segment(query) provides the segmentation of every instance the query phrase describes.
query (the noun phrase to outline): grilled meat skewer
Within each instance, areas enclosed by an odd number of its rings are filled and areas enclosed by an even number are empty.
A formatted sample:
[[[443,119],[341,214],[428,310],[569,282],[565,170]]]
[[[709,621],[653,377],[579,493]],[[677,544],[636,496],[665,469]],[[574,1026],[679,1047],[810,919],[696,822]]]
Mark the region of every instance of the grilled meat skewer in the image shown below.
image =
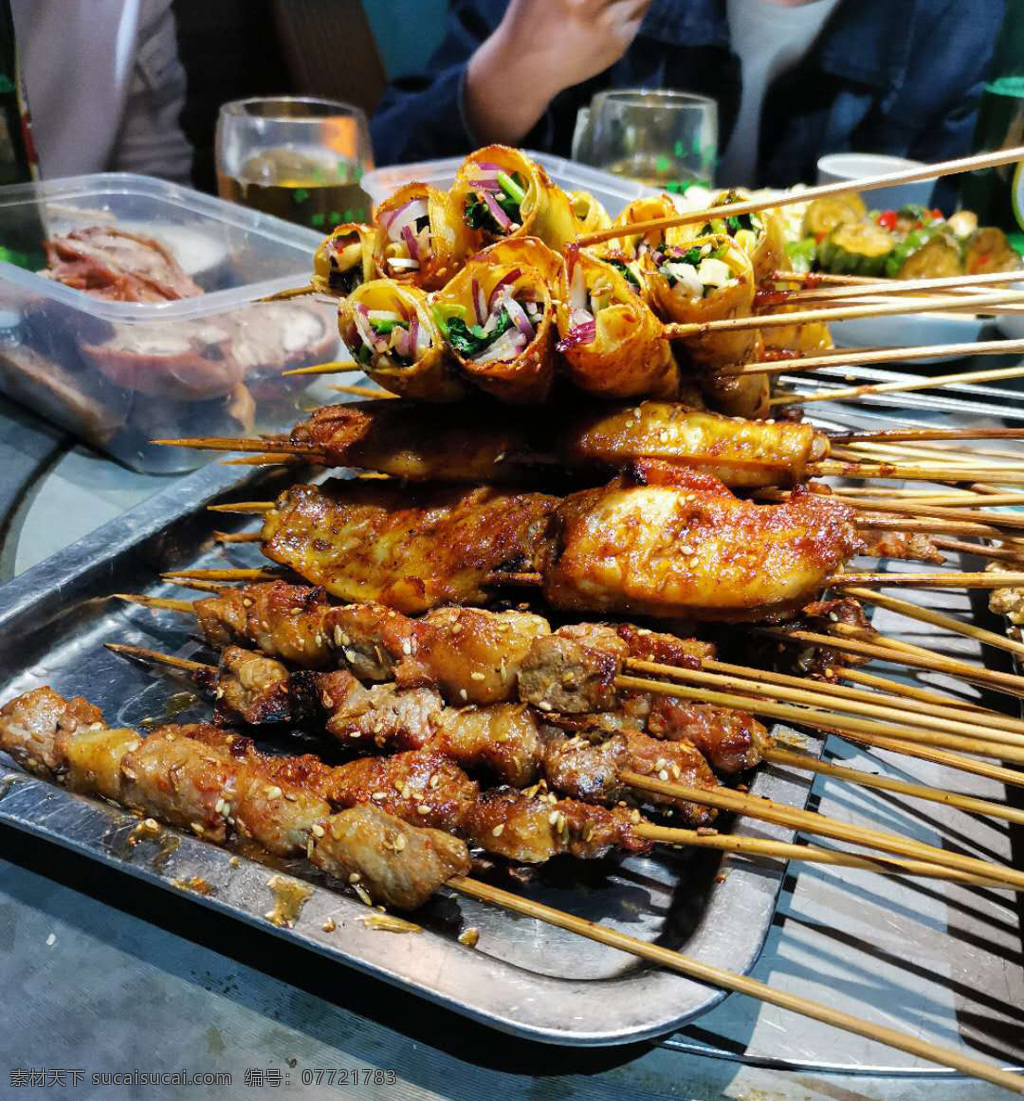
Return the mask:
[[[100,710],[79,696],[68,701],[45,686],[16,698],[0,709],[0,746],[32,773],[65,783],[73,791],[102,798],[191,831],[206,840],[222,844],[232,833],[253,839],[269,851],[284,857],[304,853],[313,864],[346,884],[358,884],[365,898],[401,909],[415,909],[450,878],[469,871],[469,854],[464,842],[439,829],[414,826],[367,800],[335,814],[330,795],[331,771],[314,757],[269,758],[221,728],[205,725],[159,727],[145,739],[134,730],[106,727]]]
[[[443,608],[414,620],[379,604],[332,606],[321,590],[274,581],[229,589],[193,605],[202,634],[215,649],[258,647],[264,655],[319,670],[337,666],[370,685],[389,681],[398,689],[430,688],[452,705],[527,702],[552,721],[573,731],[607,735],[620,729],[641,730],[668,741],[691,741],[717,772],[729,775],[757,764],[767,735],[749,713],[615,688],[615,681],[629,658],[693,668],[715,655],[710,644],[619,623],[614,627],[586,624],[563,627],[553,633],[543,617],[514,611],[497,613],[479,609]],[[235,709],[253,721],[261,709],[275,709],[272,694],[263,700],[241,700]],[[250,679],[288,680],[288,670],[250,664]],[[330,697],[351,700],[350,714],[372,698],[342,687]],[[314,689],[305,693],[319,709],[319,693]],[[391,688],[377,694],[383,700],[390,699]]]
[[[219,843],[238,832],[283,855],[293,854],[304,837],[307,854],[315,864],[321,844],[333,850],[332,863],[363,860],[368,874],[382,855],[341,848],[354,835],[377,835],[389,820],[375,827],[364,812],[355,820],[360,829],[334,824],[334,808],[373,808],[427,834],[414,848],[444,855],[447,870],[439,883],[468,869],[464,847],[450,845],[450,833],[497,855],[524,862],[540,862],[562,853],[597,859],[616,847],[626,852],[647,852],[652,845],[635,832],[640,813],[621,807],[608,808],[503,787],[486,792],[450,759],[431,747],[398,754],[358,760],[332,768],[310,755],[291,758],[267,757],[256,750],[251,740],[211,724],[161,727],[144,739],[134,731],[106,729],[100,710],[78,696],[70,702],[48,688],[40,688],[13,699],[0,710],[0,746],[32,773],[67,783],[73,790],[105,797]],[[397,886],[378,881],[368,896],[405,908],[422,903],[430,892],[414,891],[419,864]]]

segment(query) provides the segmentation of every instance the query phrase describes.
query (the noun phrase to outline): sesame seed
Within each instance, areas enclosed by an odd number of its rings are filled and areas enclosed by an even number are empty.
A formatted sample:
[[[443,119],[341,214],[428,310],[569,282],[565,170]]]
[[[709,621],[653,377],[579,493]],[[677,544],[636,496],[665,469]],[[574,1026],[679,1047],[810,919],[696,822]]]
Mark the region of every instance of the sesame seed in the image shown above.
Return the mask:
[[[663,768],[658,772],[658,776],[659,780],[664,781],[668,781],[669,775],[667,771]]]
[[[460,944],[471,948],[475,947],[479,941],[479,929],[475,927],[468,927],[461,932],[457,938]]]
[[[194,822],[190,823],[190,827],[196,835],[202,837],[204,832],[203,826],[200,823]]]
[[[420,804],[417,808],[417,812],[421,815],[426,815],[430,813],[430,807],[425,804]]]
[[[412,654],[412,646],[411,639],[408,638],[403,641],[402,648],[404,654],[408,656]]]
[[[335,931],[336,927],[335,922],[329,918],[323,923],[321,927],[324,932],[330,933]]]
[[[348,878],[348,883],[351,885],[356,885],[361,881],[361,877],[360,873],[356,872],[351,872]]]
[[[559,811],[552,811],[548,817],[548,822],[552,825],[556,825],[558,820],[559,815]]]
[[[354,889],[360,900],[367,906],[372,908],[372,899],[366,890],[361,885],[356,885]]]
[[[240,866],[241,861],[239,856],[235,855],[229,859],[229,864],[232,868],[236,868]]]
[[[484,672],[474,671],[470,675],[471,679],[475,681],[482,681],[486,679]]]
[[[371,799],[375,801],[381,801],[386,799],[386,793],[382,791],[378,791],[371,794]]]
[[[314,823],[311,828],[313,834],[317,837],[323,837],[325,834],[324,828],[320,825],[318,823]]]
[[[630,814],[630,819],[631,823],[635,824],[639,824],[641,818],[640,814],[638,810],[634,809]]]
[[[278,786],[274,785],[265,787],[264,791],[268,799],[273,799],[280,798],[282,794],[282,789]]]
[[[440,782],[440,776],[437,774],[435,774],[430,777],[429,784],[430,788],[435,789],[437,788]]]
[[[494,827],[491,834],[495,837],[499,837],[502,833],[504,829],[504,824],[502,823]]]
[[[251,598],[245,597],[242,601],[244,607],[252,607],[254,602]]]
[[[406,783],[401,787],[400,794],[403,799],[410,799],[412,792],[410,786]]]
[[[459,689],[459,698],[463,701],[468,700],[468,695],[465,689]]]
[[[314,853],[314,841],[312,837],[307,840],[306,851],[307,859],[311,859]]]
[[[407,843],[406,838],[402,835],[398,835],[394,841],[394,849],[397,853],[403,851],[406,847]]]
[[[545,712],[551,712],[553,709],[551,703],[545,700],[541,700],[538,704],[539,709]]]

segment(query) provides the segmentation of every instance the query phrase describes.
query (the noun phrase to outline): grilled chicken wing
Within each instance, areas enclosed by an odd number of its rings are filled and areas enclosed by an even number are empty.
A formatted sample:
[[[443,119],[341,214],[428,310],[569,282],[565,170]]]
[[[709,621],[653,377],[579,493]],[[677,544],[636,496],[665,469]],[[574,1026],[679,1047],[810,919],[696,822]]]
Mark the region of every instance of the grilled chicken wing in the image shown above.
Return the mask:
[[[644,463],[633,470],[633,480],[623,478],[603,489],[584,491],[567,497],[556,511],[556,535],[541,563],[546,599],[558,609],[724,620],[776,619],[814,598],[832,573],[859,547],[850,508],[822,496],[795,490],[790,500],[780,505],[760,505],[734,497],[720,482],[702,475],[684,474],[661,463]]]
[[[266,518],[262,532],[264,553],[272,560],[288,566],[341,599],[356,601],[376,600],[411,614],[449,602],[479,604],[487,600],[487,580],[493,572],[534,561],[550,512],[558,500],[541,494],[503,493],[487,487],[469,490],[430,490],[414,493],[389,485],[334,481],[322,486],[299,485],[284,492]]]

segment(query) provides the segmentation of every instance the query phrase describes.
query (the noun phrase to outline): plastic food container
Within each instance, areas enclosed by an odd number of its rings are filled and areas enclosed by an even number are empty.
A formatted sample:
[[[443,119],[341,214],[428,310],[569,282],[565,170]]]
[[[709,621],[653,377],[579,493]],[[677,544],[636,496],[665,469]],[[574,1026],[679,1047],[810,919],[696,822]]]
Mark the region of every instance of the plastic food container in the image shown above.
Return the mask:
[[[546,170],[556,184],[567,191],[583,190],[591,193],[613,217],[634,199],[659,193],[656,189],[583,164],[549,154],[525,150],[527,155]],[[423,182],[442,190],[450,187],[464,158],[456,157],[386,167],[367,172],[362,179],[362,186],[375,205],[392,194],[404,184],[413,181]]]
[[[0,246],[33,251],[36,240],[98,225],[153,239],[168,249],[203,294],[159,303],[108,300],[64,285],[26,268],[0,260],[0,392],[30,407],[134,469],[148,474],[190,470],[209,460],[210,454],[149,445],[152,438],[207,435],[239,435],[286,430],[302,414],[298,404],[310,388],[309,379],[281,377],[284,370],[339,358],[335,307],[308,297],[271,304],[256,301],[276,291],[307,283],[320,234],[151,177],[110,173],[0,188]]]

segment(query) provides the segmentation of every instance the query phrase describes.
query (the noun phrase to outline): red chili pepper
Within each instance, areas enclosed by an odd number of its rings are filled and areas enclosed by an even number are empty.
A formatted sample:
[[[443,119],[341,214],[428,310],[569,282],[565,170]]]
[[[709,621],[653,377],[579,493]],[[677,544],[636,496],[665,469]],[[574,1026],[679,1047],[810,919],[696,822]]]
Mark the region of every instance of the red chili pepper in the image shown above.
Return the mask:
[[[877,216],[877,222],[879,226],[891,232],[895,229],[897,215],[894,210],[881,211]]]
[[[944,220],[944,215],[942,211],[938,208],[934,208],[930,211],[931,217],[935,220]]]

